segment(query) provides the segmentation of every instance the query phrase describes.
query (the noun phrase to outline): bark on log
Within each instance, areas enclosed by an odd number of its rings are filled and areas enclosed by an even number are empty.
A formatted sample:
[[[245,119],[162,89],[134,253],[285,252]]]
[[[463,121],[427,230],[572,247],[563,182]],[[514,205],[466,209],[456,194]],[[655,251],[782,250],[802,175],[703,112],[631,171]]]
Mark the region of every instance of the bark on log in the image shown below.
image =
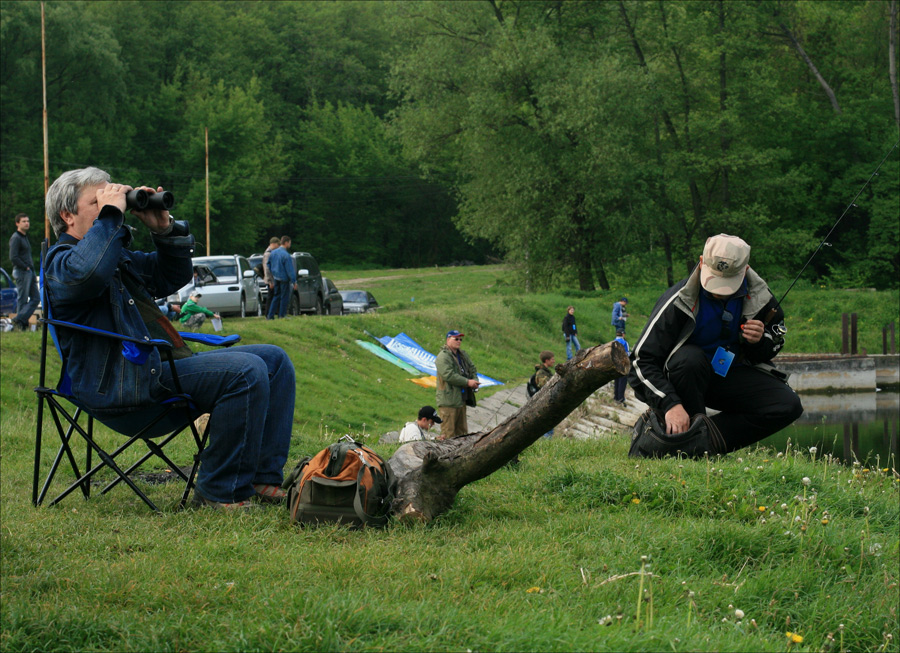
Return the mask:
[[[388,462],[398,481],[396,498],[393,503],[394,514],[402,520],[430,521],[451,507],[458,491],[467,484],[487,476],[504,465],[558,424],[598,388],[612,380],[628,373],[631,365],[621,343],[613,342],[580,351],[573,359],[556,367],[557,374],[527,403],[515,414],[490,431],[465,435],[444,441],[421,441],[402,445]]]

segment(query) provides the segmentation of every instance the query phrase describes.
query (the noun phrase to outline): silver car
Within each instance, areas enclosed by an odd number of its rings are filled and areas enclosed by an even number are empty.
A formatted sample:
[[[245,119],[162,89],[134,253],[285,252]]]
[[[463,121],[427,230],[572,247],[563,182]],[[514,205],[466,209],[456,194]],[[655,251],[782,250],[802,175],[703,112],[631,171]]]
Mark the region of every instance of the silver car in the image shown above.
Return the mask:
[[[245,257],[238,255],[193,257],[194,280],[167,299],[171,303],[184,303],[189,297],[192,290],[198,289],[202,296],[199,303],[210,310],[222,314],[235,314],[244,317],[248,315],[262,316],[262,300],[258,283],[258,277]]]

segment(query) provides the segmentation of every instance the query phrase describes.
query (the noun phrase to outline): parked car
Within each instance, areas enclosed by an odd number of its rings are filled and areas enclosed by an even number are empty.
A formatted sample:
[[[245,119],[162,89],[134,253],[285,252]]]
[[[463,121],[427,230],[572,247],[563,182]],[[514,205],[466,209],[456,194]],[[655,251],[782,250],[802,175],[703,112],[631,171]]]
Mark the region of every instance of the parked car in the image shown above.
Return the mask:
[[[361,290],[342,290],[340,293],[343,299],[343,314],[358,313],[364,313],[377,310],[379,306],[378,302],[370,292]]]
[[[312,255],[306,252],[293,252],[291,257],[298,275],[297,290],[292,292],[288,313],[292,315],[299,315],[302,311],[322,315],[325,311],[327,290],[320,269],[316,260]],[[254,254],[249,259],[250,264],[255,268],[262,265],[263,254]],[[268,287],[263,279],[260,279],[259,284],[260,291],[267,305],[268,299]]]
[[[11,317],[16,315],[17,303],[17,290],[14,281],[5,269],[0,268],[0,315],[9,316]]]
[[[184,303],[189,298],[191,291],[197,288],[202,293],[201,304],[210,310],[222,314],[235,314],[244,317],[248,315],[261,315],[263,306],[258,277],[245,257],[237,255],[223,255],[221,256],[195,257],[192,259],[194,267],[194,280],[167,298],[170,303]]]
[[[326,292],[324,308],[326,315],[343,315],[343,299],[340,293],[334,284],[330,279],[323,277]]]

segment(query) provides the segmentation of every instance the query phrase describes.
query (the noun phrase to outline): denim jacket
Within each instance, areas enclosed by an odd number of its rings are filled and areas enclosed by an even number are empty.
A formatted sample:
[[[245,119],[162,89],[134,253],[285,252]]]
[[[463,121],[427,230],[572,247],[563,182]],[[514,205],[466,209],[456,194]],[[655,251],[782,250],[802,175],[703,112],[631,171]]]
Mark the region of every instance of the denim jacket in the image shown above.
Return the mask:
[[[157,251],[149,253],[128,250],[132,232],[124,223],[124,214],[116,208],[107,204],[81,241],[63,232],[55,246],[51,248],[44,263],[44,281],[52,309],[53,318],[149,340],[149,333],[134,301],[121,278],[128,274],[153,297],[166,296],[188,283],[192,277],[193,240],[187,221],[178,221],[167,236],[153,236]],[[165,391],[159,383],[161,361],[158,350],[153,349],[144,365],[133,364],[122,356],[122,343],[116,340],[64,328],[57,328],[58,339],[72,383],[72,392],[76,399],[94,412],[119,413],[151,406]]]

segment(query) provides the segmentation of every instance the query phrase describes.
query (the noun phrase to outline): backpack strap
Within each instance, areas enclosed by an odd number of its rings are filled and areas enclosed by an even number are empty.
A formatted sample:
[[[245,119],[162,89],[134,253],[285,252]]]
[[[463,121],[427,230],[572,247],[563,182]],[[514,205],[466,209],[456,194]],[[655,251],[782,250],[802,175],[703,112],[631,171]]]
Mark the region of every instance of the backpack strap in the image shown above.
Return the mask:
[[[354,511],[363,524],[371,524],[375,526],[384,526],[388,521],[391,504],[393,500],[392,486],[390,469],[385,462],[379,459],[384,470],[383,472],[370,463],[362,446],[350,449],[359,457],[361,464],[357,479],[357,490],[354,496]],[[367,513],[361,497],[363,485],[362,480],[367,471],[371,477],[373,482],[371,490],[381,495],[380,489],[385,489],[383,502],[388,505],[382,514],[371,514]]]

